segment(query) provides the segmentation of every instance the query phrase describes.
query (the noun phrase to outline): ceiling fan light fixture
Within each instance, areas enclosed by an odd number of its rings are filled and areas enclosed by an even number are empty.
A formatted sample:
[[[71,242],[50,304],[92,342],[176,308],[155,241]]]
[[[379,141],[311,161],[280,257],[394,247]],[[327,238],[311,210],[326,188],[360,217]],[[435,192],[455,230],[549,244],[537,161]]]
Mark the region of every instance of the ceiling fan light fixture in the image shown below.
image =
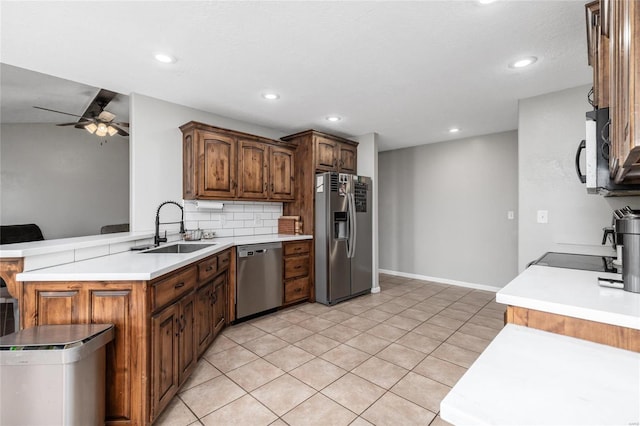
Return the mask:
[[[112,126],[108,126],[107,129],[107,133],[108,131],[109,136],[113,136],[118,133],[118,130]]]
[[[94,134],[98,128],[98,126],[94,123],[90,123],[84,126],[84,127],[89,133]]]
[[[104,123],[100,123],[99,125],[98,123],[97,129],[95,133],[98,136],[103,137],[107,135],[107,127]]]

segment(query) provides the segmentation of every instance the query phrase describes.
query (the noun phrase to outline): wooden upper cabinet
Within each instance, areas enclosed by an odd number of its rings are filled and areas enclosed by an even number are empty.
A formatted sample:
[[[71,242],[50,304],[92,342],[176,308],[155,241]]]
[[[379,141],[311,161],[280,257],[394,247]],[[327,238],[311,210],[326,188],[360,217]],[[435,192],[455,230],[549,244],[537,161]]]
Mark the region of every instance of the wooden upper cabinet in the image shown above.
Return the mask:
[[[607,7],[600,4],[600,0],[586,4],[587,31],[588,63],[592,66],[593,72],[593,93],[592,100],[595,107],[602,108],[609,107],[609,95],[610,89],[609,85],[610,73],[609,46],[609,41],[608,32],[605,31],[603,19],[603,7]]]
[[[239,154],[238,163],[238,197],[242,198],[263,199],[268,198],[268,145],[253,141],[239,140],[238,145]]]
[[[314,140],[316,161],[316,171],[335,171],[338,165],[338,153],[339,149],[338,142],[321,136],[314,136]]]
[[[345,144],[341,144],[340,147],[339,161],[338,166],[340,171],[344,173],[356,174],[357,170],[357,148],[354,146]]]
[[[294,174],[295,172],[295,160],[294,151],[288,148],[270,147],[269,164],[269,198],[275,200],[294,200],[295,196]]]
[[[292,201],[294,197],[294,170],[295,146],[290,144],[195,122],[190,122],[180,127],[183,133],[183,199],[225,199],[270,200]]]

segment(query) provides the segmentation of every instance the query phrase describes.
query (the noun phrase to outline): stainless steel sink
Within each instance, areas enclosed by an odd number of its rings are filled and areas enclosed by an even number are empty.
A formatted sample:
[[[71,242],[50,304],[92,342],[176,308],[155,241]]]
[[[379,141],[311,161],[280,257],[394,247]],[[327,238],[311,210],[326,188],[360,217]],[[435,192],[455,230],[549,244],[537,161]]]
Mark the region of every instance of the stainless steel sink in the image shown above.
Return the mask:
[[[157,253],[191,253],[205,248],[212,247],[218,243],[198,244],[183,244],[179,243],[175,244],[162,246],[144,251],[142,253],[150,254]]]

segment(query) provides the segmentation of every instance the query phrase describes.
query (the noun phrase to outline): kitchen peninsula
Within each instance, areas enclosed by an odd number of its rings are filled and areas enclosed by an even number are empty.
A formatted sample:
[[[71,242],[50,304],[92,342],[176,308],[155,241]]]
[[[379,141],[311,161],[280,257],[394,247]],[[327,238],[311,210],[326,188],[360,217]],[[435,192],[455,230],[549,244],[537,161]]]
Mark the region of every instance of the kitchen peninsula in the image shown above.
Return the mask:
[[[619,278],[616,274],[532,265],[497,293],[496,301],[508,305],[505,327],[486,349],[441,403],[441,417],[452,424],[638,424],[640,418],[640,294],[598,286],[598,277]]]
[[[191,244],[210,245],[191,253],[150,253],[129,250],[133,246],[147,245],[152,234],[125,233],[74,239],[45,241],[0,247],[1,273],[13,295],[19,299],[22,328],[48,324],[93,323],[111,323],[115,325],[115,339],[107,348],[106,424],[130,425],[149,424],[155,420],[190,374],[197,361],[221,330],[235,318],[235,245],[268,242],[286,242],[312,239],[307,235],[267,235],[221,238]],[[79,260],[90,252],[104,254],[85,260]],[[51,264],[57,258],[60,264],[38,268],[34,266]]]

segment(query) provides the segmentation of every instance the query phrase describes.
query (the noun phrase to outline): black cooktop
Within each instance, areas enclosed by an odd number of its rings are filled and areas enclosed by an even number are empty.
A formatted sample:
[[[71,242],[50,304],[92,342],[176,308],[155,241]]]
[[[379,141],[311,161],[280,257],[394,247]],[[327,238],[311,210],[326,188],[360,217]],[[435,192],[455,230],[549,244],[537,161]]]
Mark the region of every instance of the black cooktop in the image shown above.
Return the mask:
[[[600,272],[611,272],[616,273],[618,272],[613,263],[614,258],[609,256],[602,256],[575,254],[550,252],[549,252],[530,264],[532,265],[536,265],[572,269],[584,270]]]

